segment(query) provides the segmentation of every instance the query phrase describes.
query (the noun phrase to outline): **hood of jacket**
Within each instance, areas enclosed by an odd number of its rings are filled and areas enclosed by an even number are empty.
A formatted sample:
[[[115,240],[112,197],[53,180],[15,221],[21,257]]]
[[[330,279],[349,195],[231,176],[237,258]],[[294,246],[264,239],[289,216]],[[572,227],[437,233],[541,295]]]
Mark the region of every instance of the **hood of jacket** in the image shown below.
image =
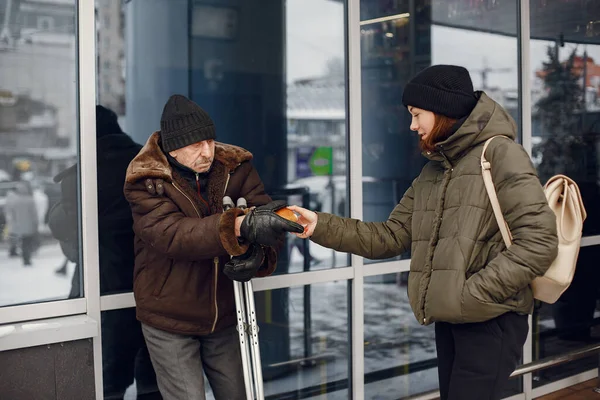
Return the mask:
[[[437,152],[425,152],[424,156],[430,159],[443,162],[444,156],[451,162],[458,160],[470,149],[484,142],[493,136],[502,135],[507,136],[514,140],[517,136],[517,127],[515,121],[502,107],[483,92],[478,92],[479,99],[475,107],[459,128],[448,139],[436,144]]]

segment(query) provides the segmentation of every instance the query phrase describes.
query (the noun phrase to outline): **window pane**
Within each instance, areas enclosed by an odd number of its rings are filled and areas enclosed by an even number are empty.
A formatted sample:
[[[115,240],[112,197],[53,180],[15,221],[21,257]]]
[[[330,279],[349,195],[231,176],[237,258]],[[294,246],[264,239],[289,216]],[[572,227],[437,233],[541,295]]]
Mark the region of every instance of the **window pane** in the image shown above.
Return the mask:
[[[414,317],[409,304],[406,287],[408,273],[398,273],[365,278],[364,289],[365,319],[365,399],[395,399],[407,397],[438,389],[436,350],[433,326],[422,327]]]
[[[240,2],[236,7],[207,5],[185,0],[152,0],[123,2],[119,0],[96,0],[97,16],[98,102],[116,113],[121,127],[136,142],[143,145],[154,131],[159,130],[162,110],[170,95],[178,93],[189,97],[207,111],[215,123],[218,141],[240,146],[253,153],[252,163],[258,171],[268,193],[275,199],[283,199],[310,209],[347,215],[347,138],[346,109],[345,2],[325,0],[292,0],[272,2],[268,7],[258,0]],[[276,274],[281,274],[348,266],[349,256],[317,246],[288,235],[286,244],[280,252]],[[99,193],[113,182],[103,182],[99,173]],[[128,289],[122,287],[102,291],[106,294]]]
[[[545,6],[531,2],[532,37],[539,40],[531,40],[532,112],[533,157],[542,183],[555,174],[566,174],[578,183],[588,215],[584,225],[584,236],[600,235],[600,214],[595,206],[600,198],[598,183],[599,170],[598,139],[600,116],[600,38],[592,32],[599,27],[594,21],[600,17],[600,7],[586,1],[586,12],[592,13],[586,16],[581,9],[577,13],[558,4],[549,4]],[[576,25],[586,26],[584,37]]]
[[[350,284],[346,281],[342,281],[288,288],[255,293],[256,311],[258,316],[260,331],[259,335],[266,397],[276,399],[298,398],[325,399],[349,399],[350,323],[348,304],[350,297]]]
[[[141,324],[137,321],[135,308],[116,310],[101,312],[102,334],[103,381],[104,400],[115,399],[161,399],[156,382],[156,377],[142,333]]]
[[[600,81],[600,69],[595,60],[600,60],[600,44],[579,44],[566,41],[563,48],[554,42],[543,40],[531,40],[532,77],[532,128],[533,160],[543,184],[552,176],[558,174],[564,174],[577,181],[588,215],[583,227],[583,236],[591,236],[600,234],[600,214],[595,206],[600,198],[598,183],[600,161],[598,157],[598,128],[600,121],[600,101],[598,97]],[[583,75],[586,75],[586,90],[585,107],[583,97]]]
[[[0,306],[5,306],[78,297],[82,295],[80,254],[79,213],[77,82],[76,13],[75,0],[41,4],[17,1],[3,3],[0,12],[4,24],[0,36],[0,260],[3,278],[0,282]]]
[[[97,170],[99,229],[98,234],[99,246],[100,286],[101,295],[132,291],[134,271],[134,245],[133,220],[130,206],[124,195],[123,189],[128,165],[142,148],[141,142],[135,142],[124,128],[125,102],[125,84],[123,73],[125,67],[124,46],[124,22],[125,16],[121,1],[99,0],[96,3],[96,19],[97,41],[96,45],[97,67],[97,83],[98,105],[96,109],[96,120]]]
[[[600,276],[597,270],[597,261],[600,256],[600,246],[587,246],[580,249],[576,270],[572,284],[554,304],[537,303],[533,318],[533,359],[536,360],[559,355],[588,345],[597,344],[600,340],[600,309],[597,304],[598,294],[598,280]],[[534,374],[534,388],[582,372],[598,368],[598,356],[592,356]]]
[[[262,1],[241,2],[238,9],[206,7],[200,4],[195,5],[190,42],[190,96],[208,111],[217,125],[219,140],[249,149],[254,155],[253,162],[264,181],[267,192],[277,197],[287,194],[291,203],[300,204],[315,210],[345,214],[348,189],[346,171],[347,137],[346,133],[345,20],[345,1],[313,0],[292,0],[273,2],[267,8]],[[348,265],[348,257],[311,243],[305,254],[299,239],[289,236],[285,251],[281,251],[277,274],[306,271],[303,261],[306,254],[310,262],[309,269],[314,270]],[[200,29],[209,12],[227,16],[233,27],[218,39]],[[243,22],[248,20],[254,22],[247,27]],[[303,190],[309,191],[302,199]]]
[[[583,236],[600,235],[600,216],[597,205],[600,198],[598,183],[599,170],[598,147],[600,73],[598,65],[600,58],[600,39],[597,22],[600,18],[600,2],[582,1],[575,9],[566,2],[550,2],[530,1],[531,42],[532,110],[532,128],[533,158],[542,183],[555,174],[566,174],[578,183],[588,215],[583,227]],[[533,356],[535,360],[558,355],[574,349],[599,342],[599,333],[597,327],[600,315],[597,305],[599,272],[596,265],[600,253],[600,245],[581,248],[572,284],[555,304],[537,303],[533,321]],[[597,357],[591,357],[542,371],[534,375],[534,388],[597,367]]]
[[[432,64],[455,64],[463,66],[469,70],[475,89],[484,91],[503,106],[518,121],[518,81],[516,1],[490,2],[455,2],[418,0],[414,2],[414,16],[410,14],[409,1],[383,2],[372,0],[361,0],[361,33],[363,136],[363,193],[364,219],[370,221],[385,221],[426,161],[419,151],[417,135],[409,130],[410,116],[402,104],[403,87],[413,75]],[[407,253],[397,258],[410,258]],[[384,23],[378,18],[388,18]]]
[[[257,0],[234,2],[232,7],[179,0],[96,0],[98,103],[115,113],[121,129],[141,146],[158,130],[164,105],[172,94],[182,94],[192,99],[208,112],[215,123],[217,140],[246,148],[253,153],[253,161],[270,196],[313,209],[347,215],[347,148],[345,52],[345,2],[324,0],[293,0],[265,3]],[[256,293],[257,311],[261,321],[261,348],[266,394],[278,398],[300,393],[307,398],[323,398],[323,390],[330,393],[327,398],[348,398],[349,352],[348,282]],[[133,272],[132,250],[122,226],[126,213],[117,212],[115,205],[101,200],[103,195],[115,200],[119,197],[112,190],[121,185],[126,165],[108,163],[109,174],[102,174],[99,157],[98,173],[99,209],[102,216],[115,214],[118,219],[101,218],[99,227],[101,295],[131,291]],[[276,275],[349,265],[347,256],[289,236],[285,247],[280,251]],[[142,390],[136,376],[144,373],[143,366],[131,365],[131,356],[139,346],[137,339],[124,335],[106,343],[103,352],[126,358],[122,371],[104,362],[105,392],[118,396],[125,386],[128,397]],[[328,305],[319,300],[326,298],[336,300],[341,297],[341,303],[335,310],[336,319],[327,313]],[[101,134],[96,143],[105,142],[106,158],[118,147]],[[106,380],[111,368],[124,376],[113,379],[117,386]],[[124,318],[125,323],[135,323],[126,314],[112,319]],[[219,276],[219,285],[226,285],[225,277]],[[111,205],[104,215],[101,204]]]

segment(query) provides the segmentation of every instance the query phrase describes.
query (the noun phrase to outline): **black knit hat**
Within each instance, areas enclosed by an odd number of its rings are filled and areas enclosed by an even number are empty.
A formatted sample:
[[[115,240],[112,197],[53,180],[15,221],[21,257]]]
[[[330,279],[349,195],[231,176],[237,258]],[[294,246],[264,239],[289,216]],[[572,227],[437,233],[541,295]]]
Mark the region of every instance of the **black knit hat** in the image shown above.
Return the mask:
[[[172,95],[164,106],[160,124],[161,128],[160,134],[163,150],[169,152],[202,141],[216,138],[216,133],[214,124],[208,113],[195,103],[184,96],[180,95]]]
[[[416,75],[405,87],[402,100],[405,107],[413,106],[452,118],[459,119],[470,114],[477,102],[469,72],[463,67],[451,65],[435,65],[425,69]]]

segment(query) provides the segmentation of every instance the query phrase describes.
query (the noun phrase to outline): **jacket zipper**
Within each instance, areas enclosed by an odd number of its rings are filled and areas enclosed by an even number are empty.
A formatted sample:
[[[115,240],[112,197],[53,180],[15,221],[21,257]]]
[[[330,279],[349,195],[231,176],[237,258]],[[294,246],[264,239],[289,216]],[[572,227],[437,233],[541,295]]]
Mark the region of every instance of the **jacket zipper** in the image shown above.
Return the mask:
[[[206,207],[210,214],[210,207],[208,203],[203,197],[201,194],[201,190],[199,180],[199,174],[197,173],[195,173],[197,188],[197,193],[200,200]]]
[[[214,332],[218,319],[218,307],[217,296],[218,274],[218,267],[219,261],[218,257],[214,257],[213,261],[215,268],[214,292],[215,316],[211,332],[212,333]],[[191,203],[199,218],[200,217],[200,213],[191,199],[173,182],[173,186]]]
[[[212,334],[216,327],[218,320],[218,303],[217,298],[218,276],[219,257],[214,257],[213,261],[215,269],[214,270],[214,296],[215,312],[215,316],[212,327],[211,332]],[[173,186],[191,203],[199,218],[200,214],[193,201],[173,182]],[[198,193],[200,198],[206,203],[200,194],[199,177],[196,173],[196,178]],[[230,175],[227,171],[227,178],[224,190],[224,194],[225,193],[230,179]]]
[[[219,258],[214,256],[213,260],[214,266],[214,284],[213,297],[215,308],[215,316],[211,330],[211,334],[215,331],[218,320],[219,309],[218,304],[217,297],[218,275]],[[204,205],[206,205],[207,209],[210,213],[210,207],[206,201],[203,197],[201,193],[201,189],[199,181],[199,174],[195,173],[197,188],[197,193],[199,198]]]
[[[215,317],[211,331],[212,334],[216,328],[218,320],[218,309],[219,311],[217,297],[218,277],[219,257],[214,257],[213,261],[214,263],[214,272],[215,276],[214,283],[214,295],[215,313]],[[230,177],[229,173],[226,170],[227,177],[223,194],[225,195],[229,181]],[[198,178],[197,174],[196,176],[197,180]]]
[[[218,320],[218,313],[219,311],[217,298],[218,276],[219,257],[214,257],[213,261],[214,265],[214,296],[215,312],[215,316],[212,327],[211,332],[212,334],[216,328]],[[173,182],[173,186],[189,201],[200,218],[200,214],[192,200],[179,188]],[[206,202],[203,198],[200,193],[199,177],[196,173],[196,178],[198,194],[200,199],[206,204]],[[226,171],[227,177],[224,190],[224,194],[226,192],[230,177],[229,171]]]
[[[445,174],[449,174],[453,171],[452,164],[446,155],[443,151],[441,146],[439,146],[439,154],[443,157],[447,164]],[[426,325],[427,323],[427,317],[425,314],[425,298],[428,291],[431,280],[431,275],[425,291],[425,297],[422,298],[423,303],[422,307],[423,319],[423,324]],[[443,178],[447,180],[442,187],[444,191],[443,195],[444,197],[444,202],[445,204],[445,193],[447,190],[447,186],[452,176],[445,178]],[[436,247],[437,245],[437,240],[439,237],[439,230],[441,226],[441,221],[439,221],[436,230]],[[433,255],[432,253],[431,264],[431,274],[433,273]],[[443,218],[444,203],[441,206],[442,216],[439,218]]]
[[[439,148],[439,152],[440,154],[444,159],[448,165],[448,169],[451,169],[452,171],[452,164],[449,159],[446,155],[442,149],[442,147],[440,144]]]
[[[201,216],[193,201],[186,195],[173,181],[173,186],[189,201],[200,219]]]
[[[217,297],[218,273],[218,267],[219,261],[218,257],[214,257],[213,261],[214,265],[214,298],[215,312],[215,316],[212,327],[211,332],[212,333],[214,332],[218,319],[218,315],[219,311]],[[199,179],[199,174],[195,173],[196,182],[197,186],[197,191],[198,197],[202,203],[206,206],[209,214],[210,212],[210,207],[207,201],[203,197],[201,193],[201,189]]]
[[[219,311],[217,299],[217,292],[218,274],[219,258],[215,256],[213,260],[214,264],[214,272],[215,276],[214,283],[214,295],[215,313],[215,317],[211,331],[212,334],[215,330],[217,324]]]

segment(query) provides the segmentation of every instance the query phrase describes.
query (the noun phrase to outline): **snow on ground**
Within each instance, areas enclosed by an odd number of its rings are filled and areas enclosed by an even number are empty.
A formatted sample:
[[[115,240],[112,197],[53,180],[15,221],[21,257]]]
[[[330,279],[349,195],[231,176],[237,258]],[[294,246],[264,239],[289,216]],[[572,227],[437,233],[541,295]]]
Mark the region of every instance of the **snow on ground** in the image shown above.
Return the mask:
[[[71,280],[75,264],[69,263],[67,275],[58,275],[54,272],[63,264],[65,258],[57,242],[51,242],[41,246],[32,258],[32,266],[24,267],[21,257],[9,258],[8,253],[8,248],[4,246],[0,247],[0,306],[6,306],[63,299],[67,298],[71,288]]]
[[[75,267],[73,263],[69,263],[67,275],[59,275],[54,273],[63,263],[65,259],[58,243],[50,240],[42,245],[32,259],[32,267],[24,267],[21,257],[9,258],[7,243],[0,243],[0,307],[21,304],[63,299],[67,298],[71,285],[71,279]],[[320,264],[312,266],[311,270],[332,268],[333,262],[333,251],[311,243],[311,252],[313,256],[323,260]],[[292,250],[289,273],[302,272],[303,260],[302,255],[296,248]],[[336,252],[335,266],[339,267],[348,265],[346,254]]]

